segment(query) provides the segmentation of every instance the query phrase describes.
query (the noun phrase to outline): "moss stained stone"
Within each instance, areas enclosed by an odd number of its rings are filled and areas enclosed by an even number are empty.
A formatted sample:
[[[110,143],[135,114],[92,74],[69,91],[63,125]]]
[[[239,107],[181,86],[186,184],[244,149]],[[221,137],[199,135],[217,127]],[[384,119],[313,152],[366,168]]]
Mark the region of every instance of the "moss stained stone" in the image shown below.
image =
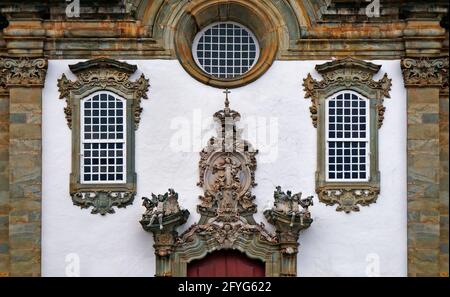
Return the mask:
[[[0,115],[6,114],[9,127],[6,139],[7,143],[3,143],[5,139],[0,131],[0,156],[7,156],[8,166],[0,166],[0,170],[7,171],[6,176],[0,172],[0,185],[6,182],[8,186],[8,200],[7,207],[8,235],[7,246],[0,247],[0,274],[14,276],[39,276],[41,268],[40,264],[41,236],[41,179],[42,162],[41,158],[42,138],[41,126],[42,122],[42,89],[46,73],[47,61],[39,58],[35,59],[14,58],[8,60],[5,72],[7,80],[9,105],[0,102],[0,106],[7,108],[7,110],[1,110]],[[7,250],[9,257],[3,257],[2,252]],[[0,212],[0,223],[3,218]]]
[[[402,67],[408,98],[408,130],[407,134],[408,162],[408,272],[409,276],[436,276],[448,274],[448,264],[441,264],[448,259],[448,238],[442,235],[442,231],[448,230],[448,221],[442,213],[448,213],[448,204],[442,203],[443,200],[448,200],[448,194],[445,198],[442,193],[448,193],[448,183],[442,183],[442,178],[446,175],[443,160],[443,155],[448,153],[448,140],[443,135],[448,133],[448,125],[442,124],[448,114],[443,107],[446,103],[440,97],[440,87],[445,81],[445,73],[448,73],[448,58],[438,59],[408,58],[402,61]]]
[[[440,104],[439,122],[440,132],[439,138],[440,144],[440,187],[439,191],[440,205],[440,256],[439,260],[440,266],[440,275],[447,277],[449,276],[449,201],[449,124],[449,106],[448,87],[447,90],[441,93]]]
[[[9,246],[9,200],[9,102],[6,91],[0,87],[0,277],[9,275],[9,267],[10,263]]]

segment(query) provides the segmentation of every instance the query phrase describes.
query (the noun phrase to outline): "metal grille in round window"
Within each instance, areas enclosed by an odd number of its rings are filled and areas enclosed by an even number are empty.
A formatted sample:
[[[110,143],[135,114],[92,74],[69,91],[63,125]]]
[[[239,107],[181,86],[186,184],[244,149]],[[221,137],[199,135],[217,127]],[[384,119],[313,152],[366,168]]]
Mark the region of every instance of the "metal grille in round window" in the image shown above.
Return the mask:
[[[226,79],[231,79],[242,76],[252,68],[257,62],[259,55],[259,46],[256,38],[252,32],[247,28],[237,23],[231,22],[223,22],[210,25],[198,33],[194,41],[193,48],[193,55],[198,66],[206,73],[217,78]]]

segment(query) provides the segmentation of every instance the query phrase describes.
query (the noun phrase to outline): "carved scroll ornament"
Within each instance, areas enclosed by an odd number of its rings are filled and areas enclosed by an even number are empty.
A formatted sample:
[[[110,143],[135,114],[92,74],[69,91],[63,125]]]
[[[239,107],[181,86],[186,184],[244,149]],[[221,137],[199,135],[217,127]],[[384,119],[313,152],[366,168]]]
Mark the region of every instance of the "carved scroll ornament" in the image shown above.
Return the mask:
[[[208,240],[212,237],[216,242],[216,244],[222,248],[232,248],[235,243],[242,234],[248,238],[255,237],[259,240],[272,244],[278,243],[277,237],[267,232],[265,228],[264,224],[256,225],[258,224],[246,224],[241,222],[223,223],[199,224],[194,224],[177,239],[177,244],[185,244],[193,241],[196,236],[202,237]]]
[[[401,60],[401,66],[403,74],[405,86],[408,87],[428,87],[435,86],[444,88],[448,88],[449,74],[449,61],[448,57],[438,57],[436,58],[420,57],[415,58],[409,57]]]
[[[28,58],[0,58],[0,72],[3,80],[3,84],[10,86],[43,86],[45,81],[48,64],[46,58],[38,58],[34,59]],[[0,85],[2,83],[0,80]]]
[[[313,195],[302,199],[302,193],[297,193],[293,195],[290,191],[283,192],[278,185],[274,194],[274,204],[273,208],[264,212],[265,217],[270,223],[276,227],[278,239],[283,246],[282,253],[291,254],[297,253],[298,241],[300,231],[309,228],[313,221],[309,209],[309,207],[313,205]]]
[[[189,216],[189,211],[183,209],[179,206],[178,199],[179,195],[173,189],[169,189],[167,193],[157,195],[153,194],[151,199],[143,197],[143,205],[146,209],[140,222],[144,230],[154,233],[155,245],[155,252],[158,256],[163,257],[169,256],[174,250],[176,235],[176,228],[186,222]]]
[[[133,199],[134,193],[132,192],[118,192],[102,190],[99,190],[90,192],[89,191],[77,192],[72,194],[72,200],[74,204],[83,208],[87,208],[92,207],[91,214],[99,214],[103,215],[116,213],[115,212],[113,207],[124,208],[130,204]]]
[[[241,132],[235,124],[240,120],[240,114],[229,108],[228,91],[226,91],[227,96],[224,108],[213,115],[217,125],[217,136],[210,139],[207,146],[200,152],[199,173],[199,180],[198,185],[203,188],[204,193],[200,198],[201,203],[197,206],[197,210],[201,216],[200,220],[177,238],[175,258],[175,263],[179,263],[175,269],[177,276],[183,270],[181,265],[186,265],[189,259],[202,257],[213,251],[223,249],[237,249],[251,257],[267,263],[272,263],[272,255],[276,253],[279,246],[278,236],[269,233],[263,224],[257,224],[252,216],[257,210],[251,190],[255,185],[256,156],[257,151],[252,148],[251,144],[241,138]],[[271,275],[271,265],[266,264],[266,274]]]
[[[318,188],[318,194],[320,198],[321,196],[321,201],[330,206],[334,205],[338,205],[336,209],[338,211],[342,211],[348,213],[355,211],[359,211],[360,209],[358,205],[367,206],[376,201],[380,191],[379,187],[348,187],[342,186],[342,187],[333,189],[328,187]]]
[[[255,180],[256,160],[257,151],[252,148],[251,144],[241,138],[241,132],[236,127],[236,123],[240,118],[239,113],[230,109],[227,100],[225,108],[214,115],[214,119],[218,124],[217,137],[212,137],[209,142],[207,147],[200,152],[201,158],[199,164],[199,176],[200,180],[198,185],[203,187],[204,191],[204,195],[200,197],[201,203],[198,208],[199,212],[203,215],[210,217],[218,216],[225,221],[236,221],[240,215],[248,216],[256,212],[256,205],[252,202],[255,198],[251,192],[252,187],[256,186]]]
[[[343,89],[361,88],[379,91],[379,96],[373,99],[377,100],[378,128],[382,126],[384,118],[384,114],[386,110],[383,104],[385,97],[390,99],[390,92],[392,84],[392,80],[388,78],[387,74],[384,74],[383,78],[378,81],[373,80],[373,76],[378,72],[381,66],[348,57],[344,59],[331,62],[316,66],[316,70],[322,75],[323,79],[319,81],[314,79],[309,73],[303,81],[303,85],[305,93],[305,98],[310,98],[312,104],[310,110],[313,126],[317,128],[319,104],[320,98],[334,89],[337,90]]]
[[[293,199],[294,205],[288,213],[274,212],[266,215],[271,223],[276,226],[277,234],[272,234],[267,231],[263,223],[256,223],[253,216],[257,210],[251,190],[255,186],[256,154],[250,143],[241,138],[241,131],[235,126],[240,117],[239,113],[229,108],[228,91],[224,109],[215,113],[214,118],[217,123],[217,136],[210,139],[207,146],[200,153],[198,186],[202,186],[204,193],[196,210],[201,214],[200,220],[180,235],[176,232],[175,227],[185,222],[189,213],[180,211],[177,203],[173,202],[170,208],[176,210],[176,214],[168,215],[165,211],[170,199],[176,201],[170,191],[164,195],[153,195],[152,200],[145,198],[146,212],[141,223],[145,230],[153,232],[157,257],[156,266],[157,276],[186,276],[187,264],[194,260],[203,258],[209,253],[223,249],[232,249],[241,251],[251,258],[258,259],[266,263],[266,276],[296,276],[296,261],[298,232],[308,227],[312,221],[306,207],[312,204],[312,198],[302,199],[298,193]],[[302,212],[301,205],[306,208]]]
[[[73,91],[82,92],[90,90],[101,89],[105,89],[117,90],[128,94],[132,94],[135,102],[133,105],[134,110],[133,114],[135,123],[135,130],[139,125],[143,109],[140,105],[142,99],[148,99],[147,93],[149,88],[149,80],[145,78],[144,74],[141,74],[140,78],[135,81],[130,81],[130,75],[134,73],[138,68],[134,65],[130,65],[126,63],[122,63],[111,59],[102,58],[70,66],[72,72],[76,74],[78,80],[74,81],[69,80],[64,73],[58,81],[58,86],[60,94],[60,99],[66,98],[67,102],[67,106],[64,110],[69,127],[72,128],[72,97],[69,92]]]

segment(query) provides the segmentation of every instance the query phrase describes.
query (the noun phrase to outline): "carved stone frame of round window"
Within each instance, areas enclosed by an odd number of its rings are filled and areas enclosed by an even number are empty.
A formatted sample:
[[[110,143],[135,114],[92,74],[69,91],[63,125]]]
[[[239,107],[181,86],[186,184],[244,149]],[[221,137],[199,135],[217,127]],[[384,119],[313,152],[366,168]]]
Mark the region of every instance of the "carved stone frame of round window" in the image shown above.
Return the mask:
[[[178,21],[176,27],[174,39],[175,51],[180,62],[184,69],[194,78],[203,83],[214,87],[223,88],[235,88],[243,86],[254,81],[263,75],[271,66],[276,56],[278,49],[278,24],[270,14],[260,6],[250,1],[206,1],[193,3],[197,5],[189,7],[189,11],[185,11]],[[194,40],[200,31],[215,23],[221,23],[223,22],[233,22],[243,26],[253,33],[259,46],[259,56],[256,64],[241,76],[226,79],[216,77],[207,73],[199,67],[194,57],[192,50]]]
[[[204,68],[201,64],[200,59],[197,55],[196,50],[197,52],[200,40],[204,35],[207,31],[213,28],[218,25],[229,24],[234,25],[245,31],[249,36],[255,44],[255,57],[253,62],[249,67],[249,68],[244,74],[251,70],[254,66],[258,63],[260,55],[260,48],[258,39],[250,29],[242,25],[242,24],[230,21],[225,22],[218,22],[211,24],[199,31],[194,39],[192,47],[192,53],[195,61],[200,68]],[[201,69],[207,74],[208,74],[207,70]],[[219,68],[222,66],[218,65],[216,66]],[[225,79],[221,78],[215,77],[218,79]],[[240,75],[239,78],[243,76],[244,75]],[[227,65],[223,66],[227,68]]]

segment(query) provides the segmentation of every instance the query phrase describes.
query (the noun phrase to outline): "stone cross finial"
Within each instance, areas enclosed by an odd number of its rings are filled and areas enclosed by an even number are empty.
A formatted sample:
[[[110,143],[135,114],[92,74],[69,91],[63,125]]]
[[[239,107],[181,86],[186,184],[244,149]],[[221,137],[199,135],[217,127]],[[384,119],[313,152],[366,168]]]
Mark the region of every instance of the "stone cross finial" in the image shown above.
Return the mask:
[[[228,95],[232,92],[231,91],[230,92],[228,88],[223,92],[226,96],[225,101],[225,108],[228,109],[229,107],[229,99]]]

